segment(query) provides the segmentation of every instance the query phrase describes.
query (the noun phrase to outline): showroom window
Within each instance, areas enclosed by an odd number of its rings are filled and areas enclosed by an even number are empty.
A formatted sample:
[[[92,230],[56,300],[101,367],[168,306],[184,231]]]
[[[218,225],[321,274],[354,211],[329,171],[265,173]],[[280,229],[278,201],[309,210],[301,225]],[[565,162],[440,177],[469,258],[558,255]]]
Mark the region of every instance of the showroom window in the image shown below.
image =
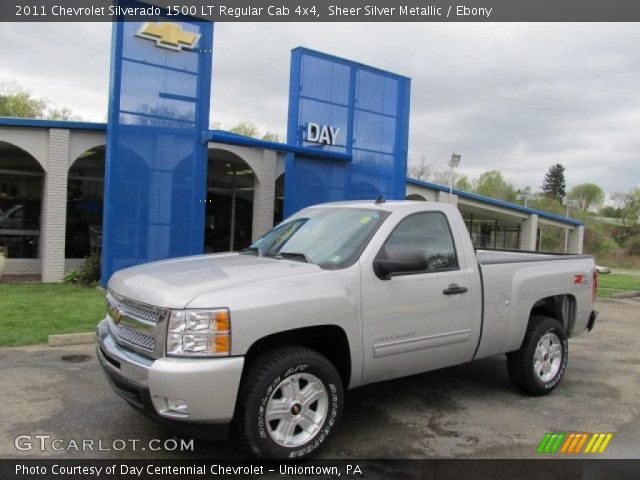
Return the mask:
[[[44,171],[33,157],[23,150],[9,143],[0,142],[0,246],[6,247],[8,258],[38,258],[39,254],[41,208],[44,176]]]
[[[101,246],[102,232],[104,186],[105,152],[104,145],[87,151],[80,155],[75,161],[69,171],[67,187],[67,218],[65,252],[66,258],[85,258],[91,251],[99,250]]]

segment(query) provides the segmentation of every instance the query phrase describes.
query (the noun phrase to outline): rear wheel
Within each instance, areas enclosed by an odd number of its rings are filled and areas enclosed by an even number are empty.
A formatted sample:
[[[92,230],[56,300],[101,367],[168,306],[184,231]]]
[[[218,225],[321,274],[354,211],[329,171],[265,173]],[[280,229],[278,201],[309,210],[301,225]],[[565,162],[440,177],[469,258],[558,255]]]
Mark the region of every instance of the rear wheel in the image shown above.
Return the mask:
[[[311,350],[300,347],[281,347],[265,353],[253,361],[242,383],[236,418],[236,427],[241,441],[250,452],[262,458],[299,458],[314,454],[326,441],[337,424],[341,414],[343,402],[343,390],[340,377],[334,366],[323,356]]]
[[[568,359],[568,342],[562,325],[555,319],[544,316],[533,316],[520,349],[507,354],[507,364],[509,376],[514,384],[524,392],[534,395],[543,395],[549,393],[558,385],[565,371]]]

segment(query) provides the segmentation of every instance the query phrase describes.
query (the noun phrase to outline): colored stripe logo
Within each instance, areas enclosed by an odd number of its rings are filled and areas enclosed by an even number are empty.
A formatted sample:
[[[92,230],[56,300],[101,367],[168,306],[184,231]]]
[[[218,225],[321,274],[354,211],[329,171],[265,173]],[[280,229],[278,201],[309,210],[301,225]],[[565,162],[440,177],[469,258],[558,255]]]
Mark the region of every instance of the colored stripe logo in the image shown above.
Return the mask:
[[[536,453],[543,454],[554,454],[558,453],[565,454],[576,454],[581,453],[590,454],[603,453],[614,435],[610,433],[590,433],[580,432],[568,433],[552,432],[545,435],[537,447]]]

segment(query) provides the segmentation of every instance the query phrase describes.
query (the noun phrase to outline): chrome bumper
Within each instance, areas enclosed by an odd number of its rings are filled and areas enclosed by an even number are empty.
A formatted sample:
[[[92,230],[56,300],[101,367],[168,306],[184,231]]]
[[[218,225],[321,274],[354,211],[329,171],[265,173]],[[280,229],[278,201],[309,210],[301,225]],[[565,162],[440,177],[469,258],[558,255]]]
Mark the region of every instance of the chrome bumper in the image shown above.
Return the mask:
[[[154,414],[164,419],[190,423],[228,423],[232,419],[244,363],[244,357],[233,357],[208,359],[166,358],[151,359],[119,346],[110,334],[106,319],[97,325],[97,354],[102,367],[110,378],[114,390],[136,408],[148,410],[152,408]],[[187,403],[188,413],[178,413],[168,409],[168,398],[179,399]]]

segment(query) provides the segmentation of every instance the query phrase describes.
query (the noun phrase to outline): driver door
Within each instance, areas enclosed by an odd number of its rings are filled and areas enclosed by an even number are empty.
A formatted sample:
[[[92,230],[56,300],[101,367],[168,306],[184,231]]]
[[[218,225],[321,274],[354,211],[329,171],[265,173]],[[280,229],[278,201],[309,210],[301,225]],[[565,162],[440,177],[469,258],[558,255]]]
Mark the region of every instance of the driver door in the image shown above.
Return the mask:
[[[447,218],[443,213],[434,211],[411,214],[400,221],[385,242],[377,256],[384,256],[388,249],[422,250],[425,254],[426,270],[393,275],[386,279],[381,278],[375,273],[372,265],[362,265],[363,342],[364,353],[363,382],[368,383],[412,374],[469,361],[472,357],[479,333],[473,324],[474,304],[472,290],[480,287],[475,269],[461,269],[452,234]],[[460,288],[450,288],[455,284]]]

